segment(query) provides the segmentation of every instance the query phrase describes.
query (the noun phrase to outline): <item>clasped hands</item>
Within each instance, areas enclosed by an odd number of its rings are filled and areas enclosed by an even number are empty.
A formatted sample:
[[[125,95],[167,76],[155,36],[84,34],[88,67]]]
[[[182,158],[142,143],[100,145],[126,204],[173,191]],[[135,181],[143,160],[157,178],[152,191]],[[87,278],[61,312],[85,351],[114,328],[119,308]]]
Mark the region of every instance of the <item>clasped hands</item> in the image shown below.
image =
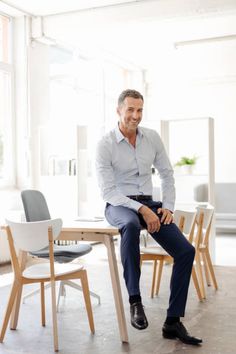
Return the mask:
[[[157,214],[152,211],[151,209],[144,205],[139,209],[139,213],[143,216],[143,218],[147,225],[147,230],[149,233],[158,232],[162,223],[164,223],[164,225],[169,224],[173,222],[173,216],[170,210],[163,208],[158,208],[157,210]],[[161,220],[158,216],[159,213],[161,216]]]

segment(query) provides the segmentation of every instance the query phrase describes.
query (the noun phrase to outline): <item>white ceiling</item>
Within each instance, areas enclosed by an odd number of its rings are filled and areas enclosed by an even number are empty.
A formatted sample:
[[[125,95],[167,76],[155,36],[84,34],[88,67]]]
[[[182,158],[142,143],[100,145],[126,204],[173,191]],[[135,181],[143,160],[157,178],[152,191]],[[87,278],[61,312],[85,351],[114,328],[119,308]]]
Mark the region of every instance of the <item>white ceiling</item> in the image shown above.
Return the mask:
[[[111,7],[118,10],[123,6],[129,8],[143,4],[148,5],[152,12],[152,7],[158,5],[158,13],[154,14],[163,17],[178,16],[201,15],[210,12],[216,14],[225,11],[235,10],[236,6],[236,0],[39,0],[2,0],[0,3],[14,7],[19,10],[37,16],[48,16],[67,12],[80,11],[95,10],[98,8],[106,8]]]
[[[184,41],[188,40],[236,34],[236,0],[107,0],[9,0],[0,2],[0,12],[2,4],[14,5],[17,9],[36,16],[44,16],[44,34],[56,39],[60,42],[80,48],[100,49],[125,59],[140,66],[145,67],[155,64],[156,59],[163,53],[164,48],[168,54],[174,48],[173,43],[177,41]]]
[[[0,1],[1,2],[7,5],[14,7],[19,10],[26,13],[31,14],[35,16],[44,16],[63,13],[68,12],[84,10],[89,9],[95,9],[101,7],[111,6],[117,4],[137,2],[146,0],[39,0],[7,0],[5,1]]]
[[[87,49],[91,48],[95,50],[100,49],[115,55],[139,66],[146,68],[157,63],[162,55],[164,60],[168,60],[168,55],[172,55],[175,42],[228,35],[232,34],[236,35],[236,0],[203,0],[161,0],[153,1],[145,0],[147,1],[135,2],[130,5],[121,5],[117,8],[113,7],[100,10],[77,13],[73,15],[61,16],[50,16],[45,19],[45,32],[51,37],[60,39],[63,43],[69,43],[78,47]]]

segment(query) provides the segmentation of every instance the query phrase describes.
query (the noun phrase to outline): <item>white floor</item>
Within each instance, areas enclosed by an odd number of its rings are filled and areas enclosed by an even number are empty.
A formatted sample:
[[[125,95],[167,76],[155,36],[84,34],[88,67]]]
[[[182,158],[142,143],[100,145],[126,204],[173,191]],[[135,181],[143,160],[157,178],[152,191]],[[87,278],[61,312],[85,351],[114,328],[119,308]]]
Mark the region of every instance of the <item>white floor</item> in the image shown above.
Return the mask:
[[[215,241],[216,249],[216,265],[231,266],[236,266],[236,234],[224,234],[220,235],[216,235]]]

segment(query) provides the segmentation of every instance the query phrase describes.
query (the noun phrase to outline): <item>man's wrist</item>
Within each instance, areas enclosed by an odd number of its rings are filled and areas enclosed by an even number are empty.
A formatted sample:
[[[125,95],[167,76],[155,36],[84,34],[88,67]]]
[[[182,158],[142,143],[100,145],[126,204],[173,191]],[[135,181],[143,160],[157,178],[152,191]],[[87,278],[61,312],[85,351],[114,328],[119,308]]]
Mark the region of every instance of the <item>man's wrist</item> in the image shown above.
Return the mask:
[[[146,210],[146,213],[149,209],[147,206],[143,205],[138,209],[138,212],[142,215],[146,214],[145,213]]]

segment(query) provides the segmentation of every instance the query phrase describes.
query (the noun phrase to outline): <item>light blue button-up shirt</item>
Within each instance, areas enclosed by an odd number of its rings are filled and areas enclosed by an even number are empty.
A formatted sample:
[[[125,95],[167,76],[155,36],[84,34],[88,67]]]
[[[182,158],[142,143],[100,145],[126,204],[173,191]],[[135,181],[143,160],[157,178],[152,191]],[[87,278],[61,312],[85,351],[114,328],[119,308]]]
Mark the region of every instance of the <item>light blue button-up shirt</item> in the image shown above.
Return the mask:
[[[108,133],[99,141],[96,152],[96,170],[103,200],[114,206],[124,206],[138,211],[142,204],[127,197],[129,195],[152,195],[153,186],[152,185],[152,178],[151,167],[153,166],[158,170],[161,181],[162,197],[163,208],[174,211],[175,193],[173,170],[161,139],[157,132],[151,129],[142,127],[138,127],[138,131],[136,139],[136,146],[131,145],[127,138],[123,136],[118,126]]]

